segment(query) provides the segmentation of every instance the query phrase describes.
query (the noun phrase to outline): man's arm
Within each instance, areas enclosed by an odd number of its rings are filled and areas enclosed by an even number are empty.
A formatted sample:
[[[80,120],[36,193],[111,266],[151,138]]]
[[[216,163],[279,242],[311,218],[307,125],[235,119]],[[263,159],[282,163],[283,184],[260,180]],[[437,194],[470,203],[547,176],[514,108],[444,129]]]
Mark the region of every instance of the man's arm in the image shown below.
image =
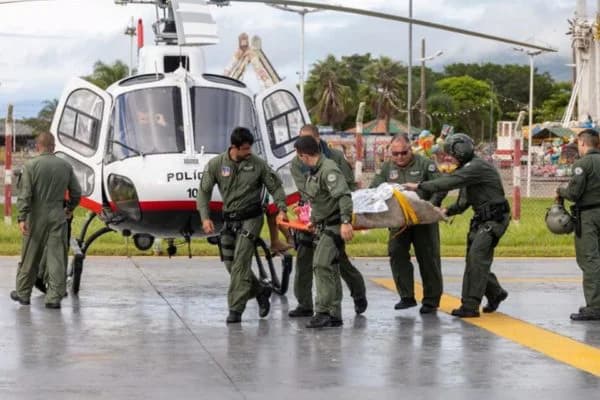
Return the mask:
[[[70,171],[70,178],[68,186],[69,198],[67,206],[69,212],[71,212],[79,205],[82,194],[82,190],[73,170],[71,166]]]
[[[27,218],[31,211],[32,187],[32,180],[27,163],[23,168],[19,186],[17,202],[18,216],[17,218],[19,222],[23,222],[27,220]]]
[[[380,172],[375,175],[369,187],[371,188],[375,188],[387,181],[386,176],[387,178],[388,172],[387,163],[384,163],[381,168]]]
[[[272,197],[279,210],[285,212],[287,209],[285,194],[282,182],[280,178],[277,174],[268,164],[264,163],[261,178],[264,185],[266,186],[267,190]]]
[[[437,168],[436,164],[432,161],[428,161],[426,166],[426,170],[425,181],[431,181],[441,177],[441,174]],[[435,192],[430,199],[430,203],[437,207],[439,207],[444,199],[447,195],[447,191],[441,191],[439,192]]]
[[[445,192],[463,187],[473,183],[477,182],[478,178],[477,170],[472,166],[466,166],[466,165],[446,176],[442,176],[434,180],[421,182],[417,188],[428,193]]]
[[[216,180],[211,168],[211,163],[209,162],[206,166],[202,176],[201,181],[199,187],[197,199],[197,208],[199,212],[202,221],[210,219],[209,208],[209,201],[210,201],[214,185],[216,184]]]
[[[468,202],[467,201],[466,194],[464,189],[460,189],[458,197],[455,203],[448,207],[446,214],[447,216],[451,216],[459,214],[462,214],[469,206]]]
[[[559,196],[573,202],[577,202],[581,197],[584,192],[586,186],[587,178],[586,167],[587,165],[583,162],[581,162],[585,160],[581,160],[573,164],[573,175],[569,182],[567,187],[559,188],[557,192]]]

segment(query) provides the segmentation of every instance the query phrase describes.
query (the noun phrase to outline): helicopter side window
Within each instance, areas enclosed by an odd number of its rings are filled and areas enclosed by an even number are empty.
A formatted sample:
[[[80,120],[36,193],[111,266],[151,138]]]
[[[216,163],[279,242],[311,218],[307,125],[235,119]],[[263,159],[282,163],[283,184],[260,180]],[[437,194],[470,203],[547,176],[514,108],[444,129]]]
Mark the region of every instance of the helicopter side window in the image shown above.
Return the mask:
[[[191,91],[195,148],[196,152],[213,153],[221,153],[229,147],[230,141],[230,134],[235,127],[245,127],[256,133],[255,114],[253,104],[249,97],[241,93],[225,89],[206,87],[193,87]],[[255,137],[256,143],[260,142],[260,137]]]
[[[294,150],[293,143],[305,122],[298,103],[293,95],[286,91],[281,90],[274,93],[264,99],[263,104],[272,152],[277,158],[282,158]]]
[[[65,104],[58,128],[58,137],[62,144],[85,156],[91,156],[96,152],[104,102],[101,97],[89,90],[85,89],[79,89],[72,92],[69,96]]]
[[[160,154],[181,153],[185,151],[185,144],[182,113],[181,94],[178,87],[159,87],[131,91],[117,97],[112,119],[110,138],[108,149],[111,161],[120,160],[135,156],[143,156],[151,154]]]

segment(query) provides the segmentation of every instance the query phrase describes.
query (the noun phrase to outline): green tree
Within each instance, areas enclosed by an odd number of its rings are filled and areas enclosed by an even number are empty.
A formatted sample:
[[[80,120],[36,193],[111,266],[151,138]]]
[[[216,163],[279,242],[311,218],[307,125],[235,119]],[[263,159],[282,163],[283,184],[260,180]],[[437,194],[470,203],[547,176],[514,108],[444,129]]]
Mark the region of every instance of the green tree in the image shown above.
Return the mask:
[[[385,119],[388,132],[390,119],[406,107],[406,69],[400,62],[394,61],[391,58],[383,56],[372,62],[363,69],[363,79],[364,83],[360,85],[359,96],[361,100],[366,102],[372,113],[375,117]]]
[[[305,100],[314,121],[320,124],[327,124],[340,128],[343,122],[350,113],[352,101],[352,92],[349,84],[351,80],[351,73],[347,64],[339,61],[333,55],[329,55],[325,60],[316,62],[310,72],[305,88]]]
[[[486,123],[489,119],[490,101],[492,101],[492,110],[497,104],[497,100],[493,91],[489,83],[467,76],[461,77],[453,77],[442,79],[436,83],[437,93],[429,99],[430,106],[434,115],[439,115],[447,123],[454,125],[456,131],[462,131],[470,135],[475,138],[479,137],[484,138],[486,129]]]
[[[102,61],[97,61],[94,65],[92,74],[87,76],[81,77],[84,79],[103,89],[105,89],[113,83],[128,76],[128,66],[118,59],[112,65],[103,63]]]
[[[43,132],[49,132],[50,128],[56,109],[58,105],[58,99],[55,99],[43,101],[43,106],[35,118],[31,118],[23,119],[22,122],[32,128],[33,134],[37,136],[39,134]]]
[[[538,117],[538,121],[557,121],[561,120],[570,99],[572,90],[572,84],[569,82],[557,82],[554,86],[554,91],[550,96],[540,107]]]

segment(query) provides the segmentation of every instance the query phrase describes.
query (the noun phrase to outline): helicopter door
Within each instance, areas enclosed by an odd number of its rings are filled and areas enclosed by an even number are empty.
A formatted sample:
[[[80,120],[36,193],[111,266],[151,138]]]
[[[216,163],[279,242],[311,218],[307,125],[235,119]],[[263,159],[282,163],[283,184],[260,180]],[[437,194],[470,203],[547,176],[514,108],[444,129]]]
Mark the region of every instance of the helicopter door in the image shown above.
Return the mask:
[[[311,122],[300,94],[294,86],[285,82],[281,82],[258,94],[255,98],[255,105],[257,110],[261,135],[265,150],[267,161],[272,168],[278,171],[292,160],[295,155],[294,143],[302,126]]]
[[[76,176],[82,188],[82,206],[96,212],[100,212],[102,205],[102,165],[112,99],[110,95],[96,86],[80,78],[73,78],[68,83],[59,102],[52,122],[50,131],[56,137],[56,144],[55,151],[57,156],[66,160],[72,165]]]

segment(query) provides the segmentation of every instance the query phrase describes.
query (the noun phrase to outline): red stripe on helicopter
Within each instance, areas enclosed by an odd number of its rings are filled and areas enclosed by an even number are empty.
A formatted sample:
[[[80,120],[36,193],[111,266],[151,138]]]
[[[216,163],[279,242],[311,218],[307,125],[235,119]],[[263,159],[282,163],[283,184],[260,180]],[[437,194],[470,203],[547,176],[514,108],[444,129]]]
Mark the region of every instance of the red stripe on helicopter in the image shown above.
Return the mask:
[[[141,201],[139,204],[142,211],[152,212],[161,211],[196,211],[196,201]],[[102,209],[102,205],[99,203],[87,197],[82,197],[81,202],[81,206],[98,214]],[[296,192],[286,197],[286,202],[288,205],[296,203],[300,200],[300,195]],[[211,202],[209,204],[209,210],[218,212],[222,211],[223,206],[222,202]],[[277,210],[277,206],[272,203],[267,206],[267,214],[274,214]],[[114,202],[111,202],[111,209],[116,210]]]

